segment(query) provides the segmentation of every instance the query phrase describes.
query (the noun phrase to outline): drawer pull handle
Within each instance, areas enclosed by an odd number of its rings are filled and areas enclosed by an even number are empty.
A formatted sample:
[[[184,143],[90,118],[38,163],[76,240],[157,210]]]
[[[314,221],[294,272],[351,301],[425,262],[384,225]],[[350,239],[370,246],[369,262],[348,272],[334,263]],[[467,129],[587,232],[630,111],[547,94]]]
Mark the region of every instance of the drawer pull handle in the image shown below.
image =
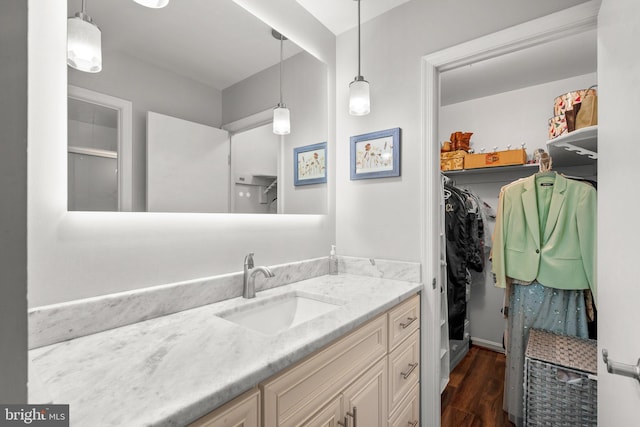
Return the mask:
[[[351,427],[357,427],[357,410],[356,406],[354,406],[352,412],[347,412],[347,416],[352,417],[353,419],[353,426]],[[346,417],[345,418],[346,420]]]
[[[347,427],[347,417],[345,416],[341,422],[340,420],[336,423],[340,426],[343,427]]]
[[[401,329],[405,329],[409,326],[418,319],[416,318],[418,317],[408,317],[406,323],[400,323],[400,326],[403,328]]]
[[[416,427],[418,424],[418,420],[411,422],[410,420],[408,423],[409,427]]]
[[[406,372],[401,372],[401,376],[402,375],[404,379],[407,379],[410,375],[416,368],[418,365],[417,361],[416,363],[410,363],[409,366],[409,370],[405,373]]]

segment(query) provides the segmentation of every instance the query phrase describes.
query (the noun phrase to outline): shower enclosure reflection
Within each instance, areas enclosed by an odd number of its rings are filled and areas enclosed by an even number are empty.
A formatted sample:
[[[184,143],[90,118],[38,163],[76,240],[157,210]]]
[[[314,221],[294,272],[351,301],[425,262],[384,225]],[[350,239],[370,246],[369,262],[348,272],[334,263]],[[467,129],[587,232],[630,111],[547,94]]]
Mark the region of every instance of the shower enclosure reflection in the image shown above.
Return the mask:
[[[131,124],[131,102],[70,85],[68,92],[68,210],[91,211],[131,211],[131,176],[130,172]]]
[[[118,210],[118,189],[117,174],[118,170],[117,161],[118,157],[117,116],[117,111],[109,108],[91,104],[81,100],[69,99],[68,136],[68,209],[86,211],[113,211]]]

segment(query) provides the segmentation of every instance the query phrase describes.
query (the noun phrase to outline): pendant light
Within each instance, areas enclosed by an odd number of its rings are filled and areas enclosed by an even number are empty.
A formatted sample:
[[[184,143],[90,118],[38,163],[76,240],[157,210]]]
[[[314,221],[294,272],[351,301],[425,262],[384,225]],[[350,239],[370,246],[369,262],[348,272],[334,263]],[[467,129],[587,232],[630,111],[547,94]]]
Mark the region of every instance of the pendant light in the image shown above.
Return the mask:
[[[101,31],[93,22],[91,17],[86,14],[85,0],[82,0],[82,11],[76,13],[74,17],[69,17],[67,23],[68,34],[67,47],[67,64],[73,68],[82,71],[92,73],[100,72],[102,68],[101,41]]]
[[[279,102],[273,111],[273,133],[279,135],[286,135],[290,133],[290,114],[289,110],[283,102],[282,99],[282,77],[283,55],[283,41],[287,39],[287,38],[275,30],[272,30],[272,36],[280,41],[280,72],[279,70],[280,78],[280,95]]]
[[[349,114],[356,116],[361,116],[369,114],[370,110],[370,103],[369,84],[361,74],[361,33],[360,0],[356,0],[358,3],[358,74],[350,84],[349,89]]]
[[[146,7],[153,8],[162,8],[166,6],[169,2],[169,0],[133,0],[137,3]]]

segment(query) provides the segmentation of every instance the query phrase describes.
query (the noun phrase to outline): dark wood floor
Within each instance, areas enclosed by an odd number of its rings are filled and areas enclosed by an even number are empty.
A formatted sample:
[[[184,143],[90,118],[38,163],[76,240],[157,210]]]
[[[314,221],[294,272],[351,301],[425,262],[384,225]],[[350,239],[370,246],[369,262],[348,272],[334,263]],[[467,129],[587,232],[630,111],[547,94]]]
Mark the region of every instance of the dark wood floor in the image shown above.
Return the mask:
[[[503,386],[505,367],[505,355],[479,347],[471,346],[470,351],[451,373],[449,383],[442,395],[441,406],[441,427],[514,427],[502,409],[503,395]]]

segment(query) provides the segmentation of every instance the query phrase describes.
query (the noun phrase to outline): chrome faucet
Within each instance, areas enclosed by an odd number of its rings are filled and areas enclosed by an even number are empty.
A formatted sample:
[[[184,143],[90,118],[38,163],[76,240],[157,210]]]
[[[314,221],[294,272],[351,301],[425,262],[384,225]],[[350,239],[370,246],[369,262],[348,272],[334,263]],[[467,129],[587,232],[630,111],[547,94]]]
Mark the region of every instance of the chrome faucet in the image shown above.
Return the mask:
[[[255,297],[255,277],[258,272],[262,272],[265,277],[269,278],[274,276],[273,272],[267,267],[263,266],[254,267],[254,262],[253,257],[254,253],[249,253],[244,260],[243,294],[243,297],[248,299]]]

